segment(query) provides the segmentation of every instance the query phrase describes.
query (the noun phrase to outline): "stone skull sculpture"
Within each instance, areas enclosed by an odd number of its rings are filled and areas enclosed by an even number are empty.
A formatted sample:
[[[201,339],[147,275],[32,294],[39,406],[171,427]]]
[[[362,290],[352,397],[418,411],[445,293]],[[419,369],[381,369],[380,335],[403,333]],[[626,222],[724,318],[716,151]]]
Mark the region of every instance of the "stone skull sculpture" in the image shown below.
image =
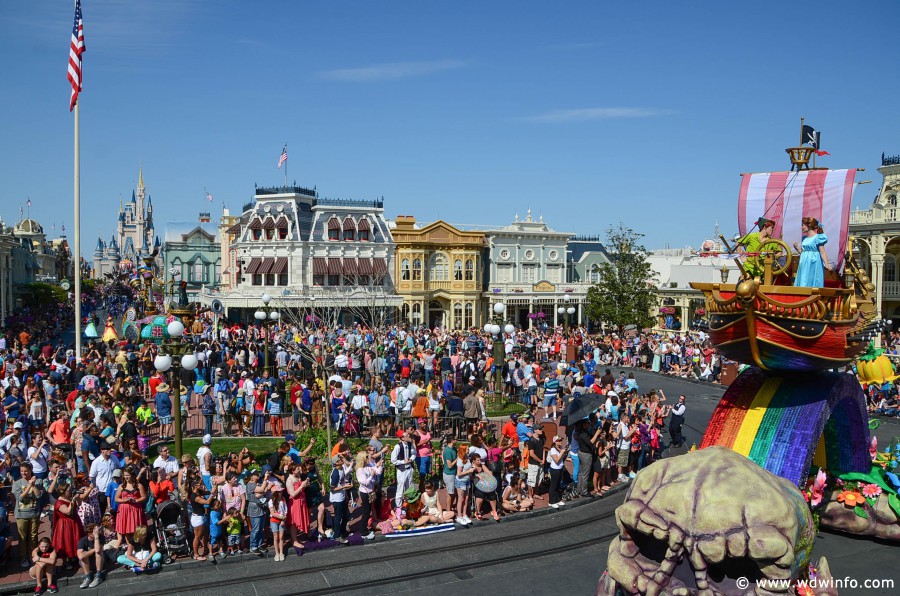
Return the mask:
[[[770,473],[740,454],[724,447],[711,447],[655,463],[638,474],[629,490],[626,500],[615,512],[620,535],[610,544],[607,573],[598,585],[598,594],[626,593],[691,595],[786,593],[793,588],[786,581],[781,588],[773,583],[768,591],[756,589],[755,580],[799,580],[807,573],[815,532],[812,516],[799,490],[789,482]],[[747,578],[749,586],[740,585],[739,578]]]

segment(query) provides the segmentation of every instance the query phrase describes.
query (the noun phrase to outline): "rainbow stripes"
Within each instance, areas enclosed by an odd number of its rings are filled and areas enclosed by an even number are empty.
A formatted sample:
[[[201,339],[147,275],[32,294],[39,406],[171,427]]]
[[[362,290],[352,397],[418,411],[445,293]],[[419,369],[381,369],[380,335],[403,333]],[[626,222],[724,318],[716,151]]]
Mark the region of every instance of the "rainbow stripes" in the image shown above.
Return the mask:
[[[869,435],[864,393],[853,375],[833,373],[787,374],[765,374],[760,369],[751,367],[741,374],[728,389],[714,412],[700,447],[716,445],[727,447],[747,457],[769,471],[798,485],[805,482],[817,448],[824,442],[824,459],[820,452],[816,460],[824,462],[831,472],[869,471],[870,463],[868,448]]]

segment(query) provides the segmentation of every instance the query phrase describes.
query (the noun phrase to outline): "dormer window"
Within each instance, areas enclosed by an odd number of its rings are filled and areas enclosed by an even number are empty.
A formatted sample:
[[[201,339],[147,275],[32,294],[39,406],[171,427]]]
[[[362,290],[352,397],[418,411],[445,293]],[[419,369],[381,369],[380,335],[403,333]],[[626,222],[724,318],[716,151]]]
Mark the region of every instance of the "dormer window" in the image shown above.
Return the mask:
[[[356,237],[356,227],[355,223],[352,218],[349,217],[344,220],[343,225],[343,241],[355,241]]]
[[[332,217],[328,223],[328,239],[332,241],[336,241],[340,240],[340,232],[341,228],[340,223],[336,217]]]
[[[358,228],[358,240],[362,242],[366,242],[370,241],[370,226],[368,220],[364,217],[359,221]]]

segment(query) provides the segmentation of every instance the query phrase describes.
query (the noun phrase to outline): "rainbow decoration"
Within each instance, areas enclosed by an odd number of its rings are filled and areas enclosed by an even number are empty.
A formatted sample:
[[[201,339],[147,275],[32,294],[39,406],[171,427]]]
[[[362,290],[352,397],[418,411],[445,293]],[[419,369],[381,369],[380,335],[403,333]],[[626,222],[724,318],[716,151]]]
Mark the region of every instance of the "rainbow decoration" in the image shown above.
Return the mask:
[[[868,471],[871,465],[865,396],[856,378],[849,374],[824,372],[805,374],[767,374],[755,367],[749,367],[733,382],[716,408],[699,448],[715,445],[727,447],[747,457],[775,475],[785,478],[797,485],[805,484],[810,467],[814,461],[834,474]]]

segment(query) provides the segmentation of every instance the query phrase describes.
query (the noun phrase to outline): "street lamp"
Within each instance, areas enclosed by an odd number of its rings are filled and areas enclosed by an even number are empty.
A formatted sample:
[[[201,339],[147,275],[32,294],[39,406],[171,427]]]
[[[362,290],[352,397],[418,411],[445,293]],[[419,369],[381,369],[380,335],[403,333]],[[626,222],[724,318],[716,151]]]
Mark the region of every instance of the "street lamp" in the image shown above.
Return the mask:
[[[501,332],[512,333],[515,328],[510,324],[506,324],[505,329],[500,325],[504,323],[505,317],[506,305],[501,302],[496,302],[493,307],[494,314],[493,323],[489,323],[484,326],[485,331],[493,336],[493,354],[495,370],[495,396],[499,393],[502,397],[502,364],[505,360],[504,345]]]
[[[160,354],[157,355],[154,361],[154,367],[160,372],[165,373],[171,369],[173,380],[172,384],[175,397],[173,405],[174,415],[175,449],[176,458],[180,459],[182,455],[181,386],[181,378],[180,374],[182,369],[193,371],[198,365],[198,358],[193,352],[193,345],[183,340],[183,336],[185,328],[182,322],[176,319],[169,323],[167,327],[169,338],[163,341]]]
[[[279,314],[274,306],[268,306],[273,298],[267,293],[262,295],[261,299],[264,304],[254,314],[255,319],[263,324],[265,339],[264,370],[267,380],[270,376],[269,363],[269,335],[268,324],[270,320],[275,321],[279,319]]]

